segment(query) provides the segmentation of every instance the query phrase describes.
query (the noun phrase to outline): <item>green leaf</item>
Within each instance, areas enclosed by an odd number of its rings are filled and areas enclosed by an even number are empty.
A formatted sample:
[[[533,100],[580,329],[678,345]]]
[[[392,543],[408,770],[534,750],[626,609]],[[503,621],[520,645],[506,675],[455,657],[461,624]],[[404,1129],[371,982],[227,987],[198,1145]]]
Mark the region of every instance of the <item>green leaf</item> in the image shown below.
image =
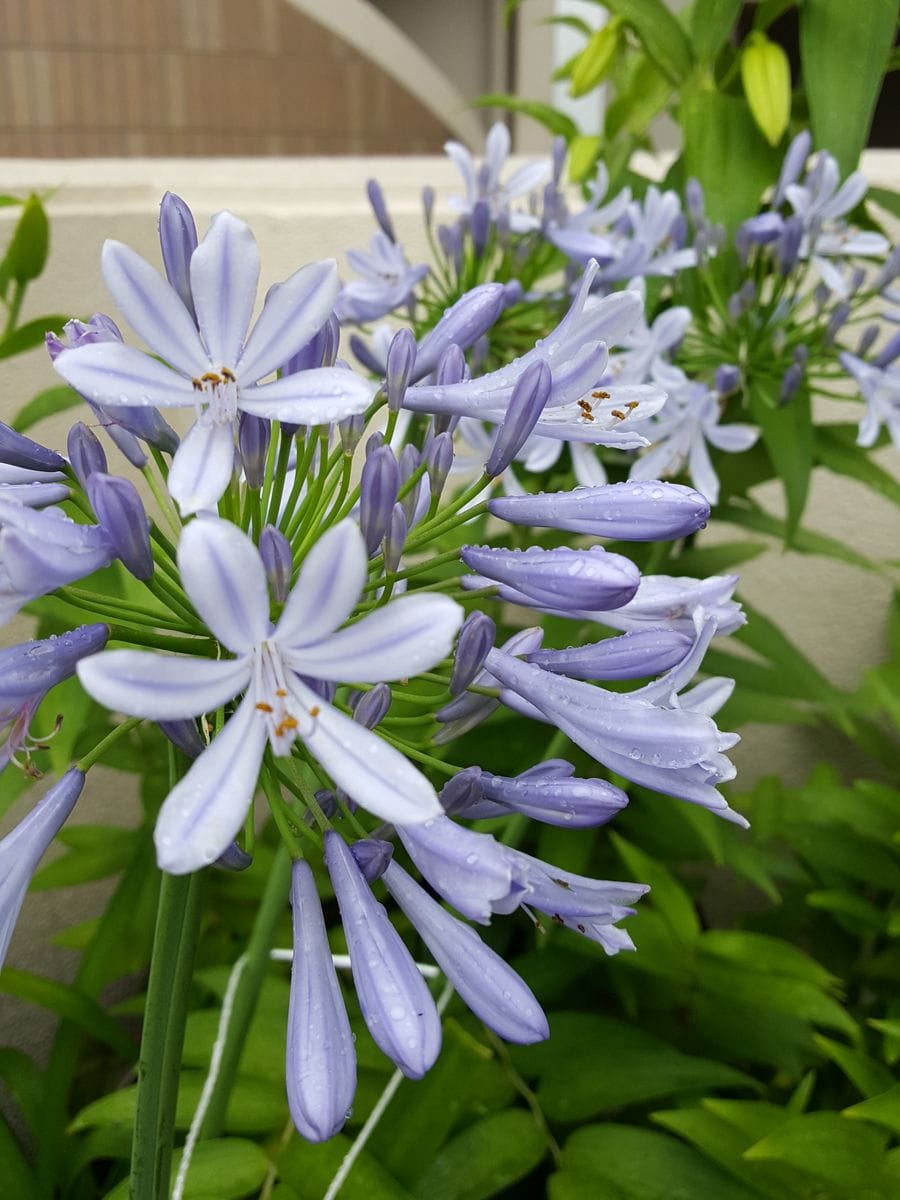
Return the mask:
[[[578,128],[573,120],[563,113],[549,105],[541,102],[525,100],[508,93],[493,92],[480,95],[473,103],[475,107],[499,107],[531,117],[548,129],[551,134],[565,137],[568,143],[579,133]]]
[[[25,352],[43,344],[46,332],[59,332],[69,318],[59,314],[48,314],[34,319],[20,326],[0,341],[0,360]]]
[[[548,1148],[546,1140],[531,1114],[522,1109],[509,1109],[491,1115],[467,1128],[444,1146],[416,1185],[414,1194],[422,1200],[486,1200],[523,1179],[544,1159]]]
[[[593,33],[585,47],[576,58],[571,75],[570,92],[571,97],[579,97],[591,91],[601,83],[610,70],[622,42],[623,24],[621,18],[613,18]]]
[[[729,572],[735,567],[752,560],[768,549],[768,544],[760,541],[743,540],[717,543],[713,545],[692,546],[681,554],[678,559],[679,573],[689,576],[700,577]]]
[[[680,119],[684,136],[684,168],[686,175],[696,177],[704,186],[707,211],[712,220],[722,222],[732,231],[746,218],[756,212],[760,197],[765,189],[777,175],[780,155],[763,138],[743,98],[706,90],[691,89],[683,91],[680,109]],[[735,154],[735,146],[741,146],[741,153]]]
[[[79,394],[67,386],[60,386],[47,389],[39,393],[18,411],[10,423],[12,428],[18,432],[23,433],[45,418],[66,410],[83,402]]]
[[[593,173],[598,158],[601,150],[601,139],[595,136],[579,135],[574,138],[569,147],[569,177],[574,182],[580,182]]]
[[[802,980],[819,988],[834,989],[838,983],[838,979],[814,959],[787,941],[770,935],[740,930],[709,930],[703,936],[702,949],[704,953],[713,954],[722,959],[773,976]]]
[[[693,943],[699,935],[701,926],[693,901],[688,894],[668,869],[617,834],[610,832],[610,840],[629,872],[634,876],[635,880],[650,885],[653,906],[669,926],[674,937],[686,945]]]
[[[853,1119],[864,1120],[885,1127],[896,1133],[900,1133],[900,1082],[883,1092],[843,1110],[843,1116]]]
[[[49,247],[49,223],[43,205],[38,197],[32,193],[26,201],[5,255],[3,266],[7,276],[22,285],[38,277],[44,269]]]
[[[95,1039],[108,1045],[121,1057],[130,1062],[134,1059],[137,1047],[117,1022],[106,1013],[95,1001],[72,985],[68,986],[6,966],[0,976],[0,991],[48,1009],[60,1017],[73,1022]]]
[[[136,836],[135,831],[121,828],[105,827],[105,836],[101,842],[91,845],[85,844],[54,860],[37,872],[32,883],[34,890],[49,890],[61,887],[69,887],[109,877],[124,868],[130,857]]]
[[[43,1074],[33,1059],[22,1051],[11,1047],[0,1049],[0,1077],[16,1103],[31,1131],[36,1134],[40,1128],[40,1106],[43,1088]]]
[[[36,1181],[3,1116],[0,1114],[0,1178],[8,1196],[17,1200],[35,1200],[38,1194]]]
[[[884,1171],[884,1136],[877,1131],[831,1112],[814,1112],[792,1119],[748,1149],[744,1156],[751,1161],[774,1160],[793,1167],[815,1180],[824,1182],[830,1190],[839,1189],[838,1194],[855,1200],[888,1195],[883,1189],[886,1182]]]
[[[682,1053],[669,1044],[635,1026],[589,1013],[555,1012],[549,1015],[551,1038],[547,1043],[512,1048],[513,1061],[522,1074],[539,1078],[537,1093],[541,1109],[550,1120],[574,1123],[617,1109],[703,1089],[757,1089],[757,1081],[723,1063]]]
[[[872,461],[868,453],[846,440],[827,426],[818,426],[815,431],[815,458],[830,471],[859,481],[896,504],[900,504],[900,483],[889,473]]]
[[[221,1138],[201,1141],[196,1145],[186,1177],[184,1200],[238,1200],[256,1193],[268,1173],[269,1159],[261,1147],[249,1140]],[[130,1193],[130,1180],[126,1177],[104,1200],[128,1200]],[[183,1150],[176,1150],[173,1156],[172,1175],[174,1179],[183,1154]],[[350,1200],[349,1194],[343,1200]]]
[[[870,1098],[887,1091],[894,1082],[893,1075],[884,1065],[869,1057],[861,1051],[820,1035],[815,1035],[813,1039],[817,1047],[840,1068],[850,1081],[865,1097]]]
[[[754,420],[761,428],[764,444],[782,484],[787,505],[786,542],[789,546],[802,517],[808,495],[813,459],[813,429],[809,391],[804,387],[800,388],[788,404],[781,406],[776,403],[756,383],[752,383],[749,392],[749,407]]]
[[[693,68],[693,56],[691,46],[682,26],[662,0],[604,0],[605,7],[620,17],[632,29],[647,53],[660,71],[676,84],[683,80]]]
[[[690,26],[695,55],[700,63],[711,63],[725,44],[736,22],[742,7],[742,0],[705,0],[694,4],[691,11]]]
[[[866,194],[866,198],[883,208],[894,216],[900,217],[900,191],[874,186],[869,188]]]
[[[732,1178],[684,1144],[658,1132],[626,1126],[611,1125],[582,1127],[568,1139],[563,1151],[560,1172],[551,1177],[549,1192],[551,1200],[699,1200],[759,1200],[758,1194]]]
[[[279,1177],[287,1183],[301,1200],[321,1200],[351,1147],[352,1141],[341,1133],[326,1142],[312,1145],[295,1134],[278,1158]],[[340,1194],[341,1200],[413,1200],[412,1196],[371,1153],[363,1151],[356,1159]]]
[[[738,641],[748,646],[775,666],[797,689],[797,694],[814,701],[826,701],[834,698],[835,689],[812,662],[784,635],[772,621],[750,605],[744,602],[748,622],[735,635]]]
[[[753,31],[747,38],[742,48],[740,66],[745,95],[751,112],[758,127],[770,145],[777,146],[787,129],[791,108],[791,81],[789,61],[783,49],[760,31]]]
[[[883,71],[893,42],[898,16],[898,0],[868,0],[864,13],[844,0],[804,0],[799,9],[799,36],[803,83],[809,107],[811,127],[816,147],[836,156],[843,176],[856,168],[860,154],[866,143]]]
[[[790,544],[792,550],[829,557],[869,571],[880,572],[880,566],[871,559],[835,538],[815,531],[799,528],[791,535]],[[764,511],[750,501],[742,503],[721,503],[716,510],[716,517],[721,521],[725,521],[785,540],[789,535],[784,521]]]

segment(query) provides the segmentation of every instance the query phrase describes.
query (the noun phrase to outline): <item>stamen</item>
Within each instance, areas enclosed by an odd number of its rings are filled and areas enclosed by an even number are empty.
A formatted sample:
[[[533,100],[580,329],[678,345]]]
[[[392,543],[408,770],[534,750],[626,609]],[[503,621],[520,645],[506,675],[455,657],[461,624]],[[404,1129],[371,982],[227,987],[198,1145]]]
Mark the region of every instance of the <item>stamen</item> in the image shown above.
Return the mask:
[[[611,411],[611,415],[615,417],[620,420],[624,420],[626,418],[626,414],[620,410],[616,409]]]
[[[591,394],[594,399],[602,400],[609,399],[611,394],[606,391],[600,390],[594,390]]]
[[[273,713],[273,707],[269,704],[265,702],[257,702],[255,706],[257,710],[266,713]]]
[[[234,384],[236,381],[236,375],[228,368],[223,366],[220,370],[221,375],[223,379]]]
[[[314,718],[318,716],[321,711],[319,705],[313,705],[309,710],[309,715]]]

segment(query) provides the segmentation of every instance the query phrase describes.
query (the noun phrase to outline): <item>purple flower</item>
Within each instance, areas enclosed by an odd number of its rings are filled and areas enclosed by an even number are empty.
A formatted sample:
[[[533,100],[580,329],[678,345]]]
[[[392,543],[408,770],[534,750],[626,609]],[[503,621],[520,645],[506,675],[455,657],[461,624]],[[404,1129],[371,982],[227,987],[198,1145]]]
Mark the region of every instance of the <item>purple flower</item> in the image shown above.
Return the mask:
[[[882,428],[886,427],[895,446],[900,447],[900,368],[894,365],[880,366],[871,364],[860,358],[847,352],[843,352],[839,355],[841,363],[857,382],[866,405],[865,412],[859,426],[857,444],[867,448],[873,446],[877,440]]]
[[[290,1113],[295,1126],[302,1136],[313,1142],[325,1141],[339,1131],[348,1117],[356,1088],[356,1064],[353,1037],[330,952],[327,935],[314,877],[308,863],[299,859],[293,864],[292,891],[294,950],[291,978],[285,1070]]]
[[[409,951],[392,925],[384,908],[374,897],[359,866],[339,834],[329,831],[325,836],[325,858],[340,910],[347,941],[354,983],[363,1016],[376,1044],[411,1079],[421,1079],[437,1059],[441,1044],[441,1021],[429,990]]]
[[[548,606],[560,610],[594,611],[620,608],[635,596],[640,580],[640,572],[632,562],[623,556],[607,552],[599,546],[584,550],[566,548],[548,549],[533,547],[520,551],[494,547],[464,546],[459,553],[463,562],[479,574],[462,578],[463,586],[479,587],[496,582],[500,584],[499,596],[509,602],[533,606]]]
[[[445,311],[437,323],[419,342],[416,355],[413,379],[419,380],[435,371],[442,357],[451,346],[456,346],[458,351],[467,349],[492,327],[506,303],[504,284],[488,283],[476,287],[467,292],[449,308]]]
[[[0,423],[0,463],[38,472],[61,472],[66,466],[66,461],[62,456],[14,430],[8,425]]]
[[[312,686],[346,681],[379,682],[414,675],[435,665],[448,653],[463,615],[460,606],[444,596],[422,595],[396,599],[344,629],[338,629],[352,613],[366,579],[368,557],[358,528],[349,520],[326,532],[308,555],[275,628],[270,623],[265,567],[256,547],[240,529],[218,518],[206,517],[188,524],[179,542],[178,561],[184,589],[209,628],[235,658],[218,660],[126,650],[106,652],[81,662],[78,673],[87,690],[110,708],[155,720],[191,717],[216,709],[241,693],[245,693],[233,716],[168,797],[157,820],[156,841],[160,866],[174,874],[192,871],[215,860],[236,835],[251,802],[266,741],[277,756],[288,755],[299,736],[339,787],[379,816],[399,824],[425,820],[441,810],[432,786],[402,754],[331,706]]]
[[[0,499],[17,503],[29,507],[37,508],[57,504],[68,498],[70,490],[62,481],[64,477],[61,472],[36,470],[0,462]]]
[[[703,580],[686,577],[654,576],[643,575],[633,600],[614,612],[604,613],[602,619],[604,625],[627,632],[632,631],[667,629],[694,636],[694,612],[699,608],[716,617],[718,635],[728,635],[747,622],[739,603],[731,599],[739,579],[736,575],[710,576]]]
[[[472,692],[467,692],[452,700],[434,714],[443,727],[432,739],[436,745],[445,744],[456,739],[485,720],[499,705],[498,699]],[[537,627],[518,632],[505,642],[501,649],[508,654],[527,654],[539,647],[543,637],[543,630]],[[479,686],[497,686],[497,681],[483,667],[471,682]]]
[[[497,121],[487,133],[483,163],[478,167],[469,150],[460,143],[453,141],[446,142],[443,149],[462,175],[465,191],[465,197],[452,197],[449,203],[453,210],[470,217],[479,201],[485,202],[491,217],[496,221],[499,217],[508,219],[510,229],[516,233],[523,233],[538,228],[540,222],[530,214],[511,210],[512,201],[540,187],[551,174],[550,161],[531,161],[514,170],[504,183],[502,178],[510,152],[511,141],[509,131],[503,123]]]
[[[372,235],[368,253],[351,250],[347,251],[347,261],[360,278],[343,285],[335,303],[335,313],[341,322],[366,322],[379,319],[412,300],[417,284],[428,274],[429,268],[425,263],[413,267],[408,264],[402,247],[380,230]]]
[[[575,767],[563,760],[548,760],[513,777],[503,777],[472,769],[473,777],[464,802],[453,810],[455,814],[473,820],[504,816],[516,811],[532,819],[557,826],[573,828],[593,827],[608,822],[628,804],[628,797],[622,790],[602,779],[575,777]],[[441,799],[445,806],[447,802],[442,792]]]
[[[197,409],[199,416],[174,455],[167,484],[185,515],[214,506],[230,481],[235,459],[234,426],[239,412],[305,425],[329,424],[366,409],[374,394],[374,386],[340,367],[303,371],[260,385],[261,381],[310,341],[330,316],[339,289],[334,261],[310,265],[269,290],[261,313],[248,335],[260,268],[258,247],[247,225],[225,211],[216,215],[190,260],[190,284],[196,323],[175,289],[142,258],[120,243],[107,241],[102,254],[103,277],[126,319],[164,363],[134,348],[112,341],[89,344],[60,353],[53,364],[63,377],[91,401],[105,405],[183,407]]]
[[[83,788],[86,775],[72,767],[48,790],[31,811],[0,843],[0,968],[4,961],[15,924],[32,876],[40,860],[71,812]]]

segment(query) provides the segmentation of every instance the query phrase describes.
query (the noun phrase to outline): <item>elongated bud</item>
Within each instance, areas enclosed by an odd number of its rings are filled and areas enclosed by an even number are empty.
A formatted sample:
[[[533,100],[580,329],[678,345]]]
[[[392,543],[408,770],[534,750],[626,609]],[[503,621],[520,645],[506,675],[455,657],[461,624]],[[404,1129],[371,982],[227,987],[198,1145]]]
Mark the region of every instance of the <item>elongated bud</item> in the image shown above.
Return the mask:
[[[482,773],[481,768],[474,766],[459,771],[446,783],[439,794],[439,800],[447,815],[466,815],[468,810],[474,805],[481,802],[483,798],[480,782]]]
[[[893,363],[900,353],[900,332],[893,335],[878,354],[874,360],[874,366],[881,368],[886,367]]]
[[[437,324],[420,342],[416,360],[414,380],[420,380],[435,369],[442,354],[453,343],[465,349],[472,345],[479,337],[494,325],[504,306],[505,296],[504,284],[490,283],[476,287],[465,294],[447,310]]]
[[[366,422],[364,413],[356,413],[338,423],[338,430],[344,454],[349,456],[353,455],[365,430]]]
[[[838,303],[834,308],[830,319],[826,328],[824,339],[827,345],[833,344],[837,334],[842,327],[846,322],[850,314],[850,306],[849,302],[845,300]]]
[[[88,398],[88,403],[97,416],[110,437],[132,464],[141,468],[147,459],[139,449],[136,454],[131,440],[119,436],[119,428],[167,454],[174,454],[180,443],[177,433],[165,420],[157,410],[151,406],[118,407],[112,408],[96,404]]]
[[[382,446],[370,455],[362,469],[360,484],[360,527],[365,540],[367,551],[370,556],[375,553],[387,530],[400,485],[399,468],[395,457],[389,446]]]
[[[402,504],[396,503],[393,508],[387,532],[384,539],[383,549],[385,570],[389,572],[395,572],[399,567],[408,534],[409,524],[407,516]]]
[[[461,271],[463,252],[462,237],[458,226],[439,225],[437,231],[438,242],[445,256],[452,264],[457,274]]]
[[[480,782],[485,799],[508,810],[522,813],[530,818],[561,827],[578,828],[595,827],[608,822],[628,804],[628,797],[621,789],[604,780],[528,772],[515,777],[502,777],[483,773]],[[465,815],[475,818],[489,814],[475,810]]]
[[[160,204],[159,231],[160,245],[165,272],[169,282],[176,291],[190,313],[194,316],[194,308],[190,282],[190,263],[191,257],[198,244],[196,225],[191,210],[183,199],[171,192],[166,192]]]
[[[504,307],[508,308],[518,303],[522,300],[524,293],[523,287],[521,283],[518,279],[510,279],[504,286]]]
[[[387,354],[386,373],[386,391],[389,410],[398,412],[402,406],[408,384],[415,366],[417,349],[415,338],[410,329],[404,326],[394,335]]]
[[[67,464],[62,456],[14,430],[0,421],[0,463],[40,471],[54,471],[63,470]]]
[[[634,597],[640,582],[640,572],[632,562],[623,556],[606,552],[600,546],[582,550],[564,548],[545,550],[534,546],[523,552],[494,547],[463,546],[459,554],[464,563],[479,575],[500,584],[500,597],[510,601],[563,610],[605,611],[621,607]],[[471,586],[463,576],[463,586]]]
[[[510,464],[531,434],[550,396],[552,385],[551,370],[545,361],[539,361],[530,365],[516,380],[503,423],[498,427],[485,468],[486,473],[493,477],[502,473]]]
[[[341,326],[337,317],[333,311],[320,332],[322,339],[322,357],[321,366],[330,367],[336,364],[340,346]]]
[[[146,466],[148,459],[135,435],[121,425],[109,423],[104,426],[108,437],[132,465],[141,470]]]
[[[377,431],[370,435],[366,442],[365,451],[365,455],[366,459],[370,458],[375,452],[384,446],[384,435],[381,431]]]
[[[454,455],[453,434],[447,431],[438,434],[431,439],[425,453],[427,468],[431,486],[432,498],[440,497],[453,463]]]
[[[779,405],[784,406],[790,402],[798,390],[803,379],[804,369],[802,364],[793,363],[784,374],[779,395]]]
[[[879,327],[875,322],[865,327],[860,336],[857,346],[856,352],[858,356],[864,357],[877,339],[880,331]]]
[[[442,354],[436,369],[436,383],[440,386],[448,386],[465,380],[467,367],[463,351],[459,345],[451,343]]]
[[[803,221],[797,217],[789,217],[785,222],[775,247],[775,255],[778,269],[782,275],[787,275],[794,267],[798,261],[803,234]]]
[[[598,642],[562,650],[536,650],[526,656],[526,660],[552,672],[583,680],[624,680],[656,676],[674,667],[685,658],[693,644],[693,638],[678,631],[663,629],[630,632]]]
[[[377,180],[369,179],[366,185],[366,192],[376,220],[382,230],[392,243],[397,243],[396,235],[387,208],[383,192],[381,187]]]
[[[367,882],[371,884],[381,877],[392,859],[393,847],[391,843],[373,838],[366,838],[353,843],[349,848],[352,855]]]
[[[143,581],[150,579],[154,568],[149,535],[150,523],[137,490],[128,479],[95,472],[89,477],[86,487],[89,499],[100,525],[112,542],[116,555],[134,576]]]
[[[284,534],[272,525],[266,525],[261,533],[259,540],[259,552],[263,562],[271,593],[277,603],[284,603],[290,591],[293,567],[293,560],[291,546]]]
[[[422,189],[422,200],[424,220],[426,228],[430,228],[433,218],[433,213],[435,197],[435,192],[433,186],[427,185]]]
[[[390,687],[385,683],[379,683],[360,697],[353,710],[353,718],[356,723],[370,730],[375,728],[387,714],[392,701],[392,695]]]
[[[201,737],[195,720],[188,718],[157,722],[160,729],[167,738],[171,742],[188,757],[192,759],[198,758],[206,748],[206,744]]]
[[[551,155],[552,177],[553,182],[558,185],[560,181],[568,150],[568,144],[565,137],[557,136],[553,138],[551,145]]]
[[[67,451],[72,468],[82,487],[86,487],[87,480],[91,474],[97,472],[106,473],[108,468],[107,458],[99,440],[90,428],[82,422],[77,422],[69,431],[67,439]]]
[[[697,179],[692,177],[687,181],[685,192],[687,207],[692,220],[696,226],[702,226],[705,222],[705,199],[703,187]]]
[[[461,695],[483,667],[485,658],[494,645],[496,634],[496,623],[485,613],[478,611],[469,614],[459,631],[449,690],[451,696]]]
[[[900,245],[893,248],[873,282],[873,290],[880,291],[891,284],[900,273]]]
[[[478,200],[473,207],[470,219],[470,231],[475,255],[481,258],[486,247],[491,227],[491,217],[490,208],[487,202],[483,200]]]
[[[784,200],[787,187],[795,183],[801,172],[810,152],[812,141],[809,130],[803,130],[792,141],[785,156],[777,185],[772,200],[773,207],[779,206]]]
[[[232,842],[213,864],[221,869],[233,872],[241,872],[252,866],[253,857],[236,844],[236,842]]]
[[[242,411],[239,418],[238,431],[238,448],[247,484],[251,489],[259,489],[263,484],[267,456],[271,434],[271,426],[270,421]]]
[[[729,364],[724,364],[716,369],[714,386],[716,391],[722,396],[728,396],[736,390],[740,382],[740,371],[736,366]]]

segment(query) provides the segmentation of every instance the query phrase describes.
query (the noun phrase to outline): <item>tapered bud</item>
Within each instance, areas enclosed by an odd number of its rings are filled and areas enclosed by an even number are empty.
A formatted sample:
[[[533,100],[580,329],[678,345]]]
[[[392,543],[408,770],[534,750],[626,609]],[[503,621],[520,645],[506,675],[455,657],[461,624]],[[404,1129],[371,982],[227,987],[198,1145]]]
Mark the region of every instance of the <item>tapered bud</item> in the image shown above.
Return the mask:
[[[531,434],[550,396],[552,385],[552,374],[546,361],[539,361],[530,365],[516,380],[503,423],[498,427],[485,468],[487,474],[494,477],[500,474],[508,467]]]
[[[798,390],[803,379],[804,369],[800,363],[793,363],[783,375],[779,396],[779,405],[784,406],[790,402]]]
[[[442,354],[436,368],[436,383],[440,386],[451,385],[463,381],[466,377],[467,367],[463,351],[459,345],[451,343]]]
[[[782,275],[786,275],[791,271],[798,261],[803,234],[803,222],[797,217],[790,217],[785,222],[775,248],[775,253],[778,269]]]
[[[473,207],[470,219],[470,229],[475,255],[481,258],[486,247],[491,227],[491,217],[490,208],[487,202],[483,200],[478,200]]]
[[[370,455],[363,466],[360,483],[360,527],[364,537],[368,554],[374,554],[387,531],[400,486],[399,466],[390,446],[382,446]]]
[[[232,842],[213,864],[221,869],[233,872],[241,872],[252,866],[253,857],[236,844],[236,842]]]
[[[621,607],[634,597],[640,582],[640,571],[630,560],[620,555],[609,553],[599,547],[582,550],[563,548],[548,550],[535,547],[522,551],[493,547],[464,546],[459,553],[463,562],[479,575],[500,584],[500,597],[511,602],[563,610],[605,611]],[[463,577],[463,586],[469,586],[467,577]]]
[[[432,498],[438,498],[442,492],[453,463],[454,456],[453,437],[451,432],[447,431],[438,434],[431,439],[425,452],[425,457],[431,486]]]
[[[367,882],[371,884],[381,877],[392,859],[393,847],[391,843],[373,838],[365,838],[350,845],[350,852],[360,869]]]
[[[838,303],[834,308],[826,328],[824,341],[828,345],[833,344],[837,334],[842,327],[846,322],[850,314],[850,306],[849,302],[845,300]]]
[[[401,503],[396,503],[393,508],[383,547],[385,569],[389,572],[395,572],[399,567],[408,534],[409,526],[405,510]]]
[[[82,487],[86,487],[87,480],[92,473],[99,472],[106,473],[108,466],[106,455],[99,440],[90,428],[82,422],[77,422],[69,431],[67,439],[67,452],[71,466]]]
[[[508,308],[518,303],[522,300],[524,294],[524,290],[521,283],[518,279],[510,279],[504,286],[504,308]]]
[[[116,555],[134,576],[143,581],[150,579],[154,568],[149,535],[150,523],[138,492],[130,480],[101,473],[93,473],[87,481],[86,488],[90,502],[100,525],[112,543]]]
[[[697,179],[692,177],[688,179],[685,190],[686,204],[692,220],[697,227],[705,222],[705,199],[703,187]]]
[[[195,720],[188,718],[174,720],[162,721],[157,722],[160,729],[167,738],[171,742],[188,757],[192,759],[198,758],[207,747],[200,734]]]
[[[386,392],[389,409],[398,412],[402,406],[408,384],[414,369],[416,360],[416,342],[411,330],[404,326],[394,336],[388,350],[386,368]]]
[[[242,412],[239,419],[238,430],[238,447],[247,485],[253,489],[259,489],[263,484],[267,456],[271,434],[271,423],[267,420],[248,413]]]
[[[693,639],[685,633],[664,629],[630,632],[598,642],[567,649],[553,650],[536,650],[526,656],[526,660],[552,672],[583,680],[622,680],[656,676],[674,667],[685,658],[693,643]]]
[[[259,552],[263,562],[271,593],[277,603],[284,603],[290,591],[293,567],[293,561],[291,545],[283,533],[271,525],[266,525],[261,533],[259,540]]]
[[[496,634],[496,623],[483,612],[477,611],[469,614],[459,631],[455,656],[449,688],[450,696],[460,695],[474,679],[483,666],[487,654],[494,645]]]
[[[476,287],[465,294],[447,310],[437,324],[420,342],[416,360],[414,379],[418,380],[435,370],[441,356],[450,344],[455,344],[465,349],[470,346],[495,323],[503,308],[505,295],[504,284],[490,283]]]
[[[14,430],[6,424],[0,423],[0,463],[40,471],[54,471],[63,470],[67,464],[62,456]]]
[[[736,390],[740,382],[740,371],[736,366],[729,364],[724,364],[717,368],[715,375],[715,389],[721,396],[728,396]]]
[[[391,688],[384,682],[377,684],[367,692],[363,693],[353,710],[353,718],[356,723],[370,730],[375,728],[387,714],[392,701]]]
[[[877,339],[880,331],[879,327],[875,322],[865,327],[860,336],[857,346],[856,354],[863,358]]]
[[[365,413],[356,413],[338,423],[338,428],[342,449],[345,455],[353,455],[365,430],[366,422]]]
[[[669,540],[688,535],[704,527],[710,515],[709,502],[699,493],[687,486],[653,481],[629,482],[580,488],[572,491],[532,495],[497,497],[488,503],[492,514],[514,524],[524,524],[633,541]]]
[[[375,217],[378,224],[390,241],[396,243],[396,235],[389,215],[381,185],[374,179],[369,179],[366,185],[366,192]]]
[[[162,257],[167,278],[193,317],[194,309],[190,280],[190,260],[198,244],[198,236],[192,212],[184,200],[171,192],[166,192],[160,204],[159,234]]]
[[[373,453],[385,445],[384,434],[380,431],[376,431],[368,437],[365,447],[365,456],[367,460]]]
[[[148,460],[136,436],[121,425],[110,423],[104,426],[108,437],[132,465],[141,471],[146,465]]]
[[[886,367],[893,363],[900,353],[900,331],[892,336],[879,353],[874,360],[874,366],[881,368]]]
[[[435,192],[433,187],[426,185],[422,191],[422,201],[425,227],[430,227],[432,222],[435,197]]]

